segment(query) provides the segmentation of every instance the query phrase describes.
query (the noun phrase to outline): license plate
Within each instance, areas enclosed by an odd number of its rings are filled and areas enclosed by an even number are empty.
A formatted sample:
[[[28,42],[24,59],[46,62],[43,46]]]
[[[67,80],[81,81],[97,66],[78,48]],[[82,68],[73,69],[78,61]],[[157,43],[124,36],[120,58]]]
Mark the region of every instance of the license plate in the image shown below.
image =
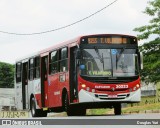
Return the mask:
[[[117,95],[108,95],[108,98],[117,98]]]

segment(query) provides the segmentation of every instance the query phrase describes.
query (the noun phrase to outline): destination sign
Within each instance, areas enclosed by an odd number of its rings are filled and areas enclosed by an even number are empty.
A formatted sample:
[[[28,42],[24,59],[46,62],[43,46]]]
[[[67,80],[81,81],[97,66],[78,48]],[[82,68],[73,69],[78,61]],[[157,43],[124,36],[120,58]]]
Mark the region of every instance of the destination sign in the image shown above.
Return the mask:
[[[113,37],[109,38],[88,38],[88,44],[94,44],[101,43],[114,44],[126,44],[127,42],[127,38],[119,37]]]
[[[81,38],[81,43],[84,44],[137,44],[137,40],[136,37],[122,36],[88,36],[90,37],[85,37]]]

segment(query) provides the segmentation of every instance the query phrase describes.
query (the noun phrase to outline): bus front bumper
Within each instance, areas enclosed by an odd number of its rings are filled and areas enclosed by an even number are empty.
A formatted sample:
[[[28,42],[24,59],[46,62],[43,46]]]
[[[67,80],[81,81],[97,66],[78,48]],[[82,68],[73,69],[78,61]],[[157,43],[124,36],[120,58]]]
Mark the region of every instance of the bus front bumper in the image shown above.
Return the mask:
[[[125,93],[121,93],[116,96],[118,97],[110,97],[106,94],[101,94],[89,92],[85,90],[81,89],[79,93],[79,103],[95,102],[116,102],[129,103],[140,102],[141,98],[141,90],[139,89],[133,92]]]

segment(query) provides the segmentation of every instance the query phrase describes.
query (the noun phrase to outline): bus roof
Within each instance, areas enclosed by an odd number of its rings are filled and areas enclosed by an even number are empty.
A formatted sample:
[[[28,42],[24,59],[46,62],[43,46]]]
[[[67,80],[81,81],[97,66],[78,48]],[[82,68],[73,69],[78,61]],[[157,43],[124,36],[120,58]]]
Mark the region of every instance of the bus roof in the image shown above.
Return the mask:
[[[78,40],[80,39],[80,35],[79,37],[73,39],[65,42],[59,43],[56,44],[52,46],[39,51],[25,56],[17,59],[16,61],[17,62],[15,63],[20,62],[27,59],[37,56],[46,52],[53,51],[51,50],[57,49],[61,47],[66,46],[72,43],[77,43],[78,45]]]
[[[73,39],[60,43],[58,43],[48,48],[46,48],[37,52],[33,53],[23,57],[16,60],[16,64],[18,62],[20,62],[27,59],[37,56],[46,52],[49,52],[55,49],[56,49],[67,46],[70,44],[74,43],[79,44],[80,43],[80,39],[84,37],[97,36],[124,36],[128,37],[137,38],[135,36],[120,34],[94,34],[90,35],[87,35],[79,36]]]

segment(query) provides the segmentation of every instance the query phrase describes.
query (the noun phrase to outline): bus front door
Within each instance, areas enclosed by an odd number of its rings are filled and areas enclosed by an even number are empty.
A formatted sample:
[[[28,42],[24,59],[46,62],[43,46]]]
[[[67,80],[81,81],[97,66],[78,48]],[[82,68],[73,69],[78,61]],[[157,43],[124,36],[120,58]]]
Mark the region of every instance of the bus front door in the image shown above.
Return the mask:
[[[48,55],[46,56],[41,57],[41,98],[42,108],[49,106],[48,105]]]

